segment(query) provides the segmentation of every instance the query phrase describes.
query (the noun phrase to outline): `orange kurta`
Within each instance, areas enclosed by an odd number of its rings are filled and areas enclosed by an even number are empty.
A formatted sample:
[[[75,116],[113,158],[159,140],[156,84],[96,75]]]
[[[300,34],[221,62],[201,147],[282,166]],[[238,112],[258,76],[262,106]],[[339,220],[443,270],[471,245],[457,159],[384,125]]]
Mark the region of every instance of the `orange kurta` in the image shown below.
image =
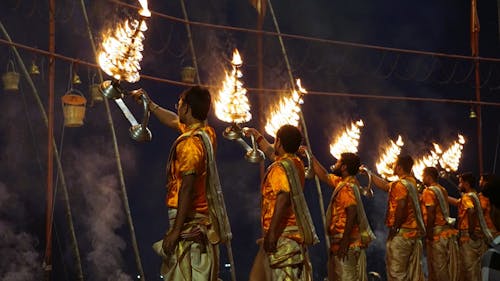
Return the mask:
[[[494,236],[497,231],[496,228],[492,220],[491,215],[491,207],[490,200],[485,196],[481,193],[479,193],[478,196],[484,216],[487,226]]]
[[[357,205],[356,197],[352,188],[352,184],[358,184],[356,179],[353,177],[349,177],[342,179],[333,175],[329,175],[330,185],[336,189],[340,188],[331,203],[331,213],[329,229],[329,235],[333,238],[332,249],[334,252],[339,244],[334,242],[340,240],[345,230],[347,219],[347,214],[346,210],[348,207]],[[359,230],[359,224],[356,222],[353,227],[350,237],[350,242],[349,247],[358,247],[362,246]]]
[[[469,221],[467,211],[470,209],[474,209],[474,202],[472,198],[466,193],[465,194],[464,193],[459,201],[458,210],[458,230],[467,235],[461,235],[460,240],[461,242],[465,242],[470,240],[469,235],[468,237]],[[479,223],[479,221],[477,221],[476,225],[475,230],[480,232],[481,231]]]
[[[264,233],[265,233],[269,230],[272,218],[275,210],[275,206],[278,194],[282,192],[290,192],[290,186],[287,175],[283,167],[279,165],[274,164],[270,166],[261,188],[262,199],[261,216],[261,223]],[[292,154],[286,154],[283,156],[276,158],[276,162],[282,159],[287,158],[292,159],[299,174],[303,188],[305,181],[305,170],[302,161],[296,156]],[[283,227],[293,226],[297,226],[296,218],[292,206],[288,208],[283,219]],[[295,234],[288,238],[301,242],[301,238],[299,234]]]
[[[417,220],[414,212],[414,208],[412,205],[412,201],[405,186],[399,181],[394,182],[390,183],[388,198],[388,205],[387,210],[386,219],[385,223],[389,228],[393,226],[395,221],[395,214],[397,206],[397,203],[399,200],[406,199],[407,205],[407,216],[403,223],[400,227],[404,230],[403,235],[406,238],[412,238],[417,237],[418,233],[418,229]],[[411,177],[404,178],[405,179],[412,183],[416,187],[416,182],[415,178]]]
[[[431,189],[427,188],[423,191],[421,199],[424,207],[436,206],[435,213],[435,219],[433,227],[443,227],[448,225],[446,220],[441,209],[437,196]],[[458,232],[457,230],[450,227],[450,228],[444,230],[440,232],[435,232],[433,238],[434,242],[442,238],[447,238],[457,234]],[[440,189],[445,199],[449,196],[445,188],[440,185],[435,185]],[[427,216],[424,217],[425,222],[427,222]],[[428,232],[432,230],[427,229]]]
[[[203,214],[208,214],[208,206],[206,196],[206,183],[207,179],[206,160],[206,152],[204,148],[203,142],[200,137],[192,135],[187,137],[183,136],[178,137],[183,139],[179,141],[173,153],[175,154],[170,165],[170,170],[167,170],[167,192],[166,203],[169,208],[178,208],[178,201],[179,193],[182,183],[183,176],[192,174],[196,175],[194,186],[195,193],[194,197],[193,206],[194,211]],[[180,130],[183,134],[188,133],[192,133],[198,130],[203,130],[208,134],[215,149],[216,136],[214,130],[209,126],[201,123],[197,123],[187,127],[181,124]]]

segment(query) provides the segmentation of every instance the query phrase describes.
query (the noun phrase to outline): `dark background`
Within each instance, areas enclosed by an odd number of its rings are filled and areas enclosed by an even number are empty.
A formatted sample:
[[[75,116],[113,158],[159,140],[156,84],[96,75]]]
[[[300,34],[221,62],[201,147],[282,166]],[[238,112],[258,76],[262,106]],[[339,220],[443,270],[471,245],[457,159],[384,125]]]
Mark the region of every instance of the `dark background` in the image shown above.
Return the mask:
[[[64,128],[60,99],[70,88],[70,63],[58,60],[56,64],[55,134],[62,153],[62,159],[85,278],[89,280],[135,280],[137,272],[123,205],[107,117],[102,103],[87,107],[85,125],[79,128]],[[466,55],[470,54],[470,1],[361,1],[296,0],[292,1],[272,1],[282,32],[400,48]],[[31,91],[23,77],[19,93],[0,92],[0,274],[1,280],[31,280],[40,278],[45,239],[46,128]],[[293,39],[284,39],[295,76],[301,78],[307,90],[400,96],[474,100],[474,77],[470,61],[365,49]],[[427,152],[434,141],[447,146],[460,132],[467,138],[460,170],[478,173],[476,121],[469,118],[470,105],[346,98],[318,95],[307,95],[303,109],[313,150],[320,161],[328,166],[335,161],[329,153],[329,143],[351,121],[361,118],[365,121],[359,148],[362,161],[372,168],[389,138],[394,139],[401,133],[406,143],[404,151],[418,157]],[[130,206],[144,269],[148,280],[159,280],[159,259],[151,249],[151,244],[161,238],[167,228],[167,211],[164,204],[165,166],[170,146],[177,135],[151,118],[149,127],[154,135],[151,143],[137,144],[128,137],[129,124],[114,104],[110,104],[118,139]],[[233,243],[238,278],[244,281],[247,277],[257,248],[255,241],[259,236],[259,167],[246,162],[239,146],[222,138],[221,133],[226,125],[211,114],[210,121],[218,133],[218,164],[234,236]],[[238,47],[243,57],[244,84],[249,87],[257,87],[256,34],[193,26],[193,37],[203,84],[218,85],[233,48]],[[180,79],[180,68],[192,64],[184,24],[153,16],[148,22],[141,73],[176,80]],[[48,50],[48,1],[26,0],[4,0],[0,5],[0,19],[15,42]],[[87,61],[94,61],[78,1],[57,0],[56,52]],[[186,1],[190,20],[250,28],[256,27],[256,12],[247,1],[210,0],[206,1]],[[54,280],[74,280],[75,270],[62,193],[58,186],[55,209],[54,240]],[[385,234],[385,194],[376,190],[374,199],[364,201],[368,217],[379,238],[368,248],[368,270],[384,274]],[[277,37],[264,35],[265,88],[287,88],[289,81]],[[498,18],[496,1],[484,0],[478,4],[481,27],[480,54],[485,57],[498,57]],[[134,11],[106,1],[86,1],[94,36],[99,40],[102,31]],[[499,127],[498,107],[483,107],[484,166],[486,171],[493,171]],[[143,79],[129,88],[145,87],[152,99],[171,110],[183,88]],[[253,118],[247,125],[263,129],[269,107],[279,98],[272,92],[257,93],[249,91]],[[499,102],[498,64],[481,63],[482,88],[480,93],[485,101]],[[47,105],[47,58],[21,50],[21,55],[28,66],[33,59],[43,71],[34,81],[43,101]],[[315,280],[321,280],[326,274],[326,251],[323,242],[310,248]],[[320,239],[324,241],[316,188],[312,181],[307,183],[305,192]],[[179,1],[148,1],[152,10],[182,18]],[[95,81],[95,70],[77,64],[73,67],[84,83],[76,86],[90,100],[88,86]],[[8,61],[14,58],[8,46],[0,45],[0,72],[5,72]],[[138,117],[142,110],[130,100],[125,100]],[[274,30],[269,13],[265,19],[264,30]],[[332,192],[324,185],[323,194],[326,203]],[[221,264],[226,264],[225,250],[221,247]],[[451,194],[459,196],[452,185],[446,183]],[[229,281],[229,273],[223,269],[222,278]]]

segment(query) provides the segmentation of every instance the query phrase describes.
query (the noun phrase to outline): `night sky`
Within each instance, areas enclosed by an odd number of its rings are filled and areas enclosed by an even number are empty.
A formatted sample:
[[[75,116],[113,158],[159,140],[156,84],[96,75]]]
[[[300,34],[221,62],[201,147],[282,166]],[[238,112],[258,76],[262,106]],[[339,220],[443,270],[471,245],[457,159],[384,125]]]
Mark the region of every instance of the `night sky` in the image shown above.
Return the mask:
[[[112,141],[104,105],[100,103],[87,107],[85,125],[78,128],[64,128],[60,98],[70,89],[70,63],[58,60],[56,64],[55,138],[62,153],[62,161],[85,278],[89,280],[132,280],[138,274],[124,210]],[[272,1],[282,32],[342,41],[453,54],[470,55],[470,1],[366,1],[294,0],[296,1]],[[30,89],[23,77],[19,93],[0,92],[0,280],[39,280],[45,245],[46,128]],[[294,76],[302,79],[305,88],[316,91],[380,95],[475,100],[474,78],[471,61],[374,50],[294,39],[284,39]],[[419,157],[426,153],[434,141],[446,145],[455,140],[458,133],[464,134],[467,141],[459,170],[478,173],[476,121],[469,118],[470,105],[335,97],[324,95],[307,95],[303,109],[313,151],[322,163],[329,166],[335,161],[329,152],[329,144],[349,122],[362,118],[365,122],[358,151],[363,163],[373,168],[385,143],[401,134],[406,142],[404,152]],[[168,226],[165,203],[165,167],[170,147],[177,135],[152,117],[149,124],[154,137],[150,143],[136,143],[128,137],[129,124],[115,104],[110,103],[119,146],[130,207],[143,266],[148,280],[159,280],[159,259],[151,249],[152,243],[162,238]],[[233,242],[238,280],[246,280],[257,248],[255,241],[260,236],[259,215],[259,167],[243,160],[243,150],[220,135],[227,124],[217,120],[212,112],[208,120],[218,133],[218,166],[233,232]],[[218,86],[233,49],[237,46],[243,58],[243,81],[247,87],[257,88],[256,34],[193,26],[193,37],[202,83]],[[179,81],[181,67],[192,64],[184,24],[153,16],[148,22],[141,73]],[[0,5],[0,19],[14,41],[44,50],[48,50],[48,1],[30,0],[4,0]],[[56,0],[57,8],[56,53],[95,63],[78,1]],[[250,28],[255,28],[257,15],[247,0],[186,1],[189,17],[195,21]],[[54,280],[74,280],[75,268],[62,191],[58,183],[54,220]],[[375,198],[364,200],[368,217],[379,238],[368,248],[368,270],[384,274],[385,236],[384,218],[386,197],[383,192],[375,191]],[[289,79],[277,37],[264,36],[264,88],[285,89],[289,87]],[[478,3],[481,28],[480,55],[484,57],[499,57],[497,1],[483,0]],[[134,11],[107,1],[90,1],[86,2],[94,36],[100,41],[102,31]],[[326,276],[326,254],[316,187],[311,181],[306,183],[305,194],[322,243],[309,248],[316,281]],[[498,107],[486,106],[483,110],[484,170],[494,172],[495,152],[500,128]],[[143,79],[136,84],[125,86],[129,89],[144,87],[154,101],[172,110],[183,88]],[[247,125],[263,130],[270,105],[277,101],[279,96],[272,92],[257,93],[248,91],[253,118]],[[497,63],[481,63],[482,88],[481,94],[484,101],[499,102],[500,70]],[[29,65],[33,59],[40,67],[42,74],[33,80],[45,105],[48,97],[47,57],[21,50],[21,57]],[[82,65],[74,65],[83,83],[74,87],[82,92],[90,102],[89,85],[98,82],[95,70]],[[150,9],[182,19],[179,1],[149,0]],[[0,45],[0,73],[4,72],[13,55],[8,46]],[[141,108],[129,99],[125,99],[137,117],[142,115]],[[265,17],[264,30],[275,31],[270,14]],[[325,205],[332,191],[322,186]],[[452,185],[444,182],[451,195],[458,195]],[[221,264],[226,263],[225,249],[221,247]],[[229,274],[222,268],[221,278],[229,280]]]

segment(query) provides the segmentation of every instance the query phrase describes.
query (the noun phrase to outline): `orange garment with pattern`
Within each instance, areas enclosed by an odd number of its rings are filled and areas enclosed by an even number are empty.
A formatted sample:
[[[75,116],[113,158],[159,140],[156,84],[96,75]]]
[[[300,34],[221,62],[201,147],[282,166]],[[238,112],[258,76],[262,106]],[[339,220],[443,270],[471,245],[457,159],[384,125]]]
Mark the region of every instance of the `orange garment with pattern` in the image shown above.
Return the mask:
[[[425,210],[427,206],[428,207],[435,206],[435,219],[433,227],[442,227],[449,226],[444,216],[440,206],[439,201],[436,194],[429,188],[425,188],[422,194],[421,200]],[[450,228],[434,234],[433,239],[435,242],[441,238],[447,238],[457,234],[459,232],[451,226]],[[440,185],[433,185],[440,189],[443,195],[445,200],[448,198],[448,194],[445,188]],[[424,211],[424,220],[427,227],[427,211]],[[428,228],[427,231],[431,231]]]
[[[388,198],[388,204],[386,218],[385,222],[387,227],[391,228],[394,224],[395,220],[395,214],[397,206],[397,203],[399,200],[406,199],[407,216],[401,226],[404,231],[402,234],[404,238],[413,238],[418,236],[418,226],[416,216],[415,216],[413,204],[407,189],[400,181],[396,181],[390,183]],[[416,187],[416,179],[412,177],[405,177],[404,179],[410,182]]]
[[[285,169],[281,165],[276,163],[277,162],[285,158],[292,159],[299,174],[302,188],[303,188],[305,181],[305,170],[302,161],[296,156],[292,154],[286,154],[283,156],[277,157],[275,161],[269,168],[261,188],[262,201],[261,212],[261,225],[265,234],[269,230],[272,218],[275,210],[275,206],[278,194],[282,192],[290,193],[290,186]],[[296,217],[291,205],[283,217],[282,227],[293,226],[297,226]],[[301,242],[300,234],[297,233],[288,238]]]
[[[465,242],[470,240],[469,235],[468,237],[469,221],[467,211],[470,209],[474,209],[474,202],[472,198],[466,193],[464,193],[459,201],[458,206],[458,227],[459,231],[460,231],[466,235],[461,235],[460,240],[461,242]],[[481,230],[478,219],[476,223],[475,231],[481,233]]]
[[[331,203],[331,213],[329,229],[329,235],[333,238],[332,249],[335,252],[338,248],[338,244],[345,230],[347,219],[347,214],[346,209],[351,206],[356,206],[357,204],[356,198],[352,186],[353,184],[357,185],[358,181],[353,177],[351,176],[344,179],[330,174],[329,177],[329,185],[334,188],[334,192],[338,189],[336,194]],[[353,227],[350,237],[350,242],[349,247],[361,247],[362,245],[359,230],[359,224],[356,222]]]
[[[194,211],[203,214],[208,214],[208,206],[206,196],[206,183],[207,179],[206,160],[206,152],[201,137],[192,135],[185,137],[184,134],[194,133],[197,130],[202,130],[206,132],[210,138],[215,151],[216,136],[213,128],[205,124],[197,123],[188,127],[181,124],[179,129],[183,134],[178,138],[185,138],[178,142],[174,152],[175,154],[170,166],[170,170],[167,170],[167,190],[166,203],[169,208],[178,208],[178,202],[179,192],[182,185],[182,180],[183,176],[193,174],[195,175],[194,190],[195,194],[193,204]]]
[[[491,215],[491,207],[490,200],[485,196],[481,193],[478,194],[478,199],[479,199],[486,223],[493,235],[497,232],[496,228],[493,222],[490,213]]]

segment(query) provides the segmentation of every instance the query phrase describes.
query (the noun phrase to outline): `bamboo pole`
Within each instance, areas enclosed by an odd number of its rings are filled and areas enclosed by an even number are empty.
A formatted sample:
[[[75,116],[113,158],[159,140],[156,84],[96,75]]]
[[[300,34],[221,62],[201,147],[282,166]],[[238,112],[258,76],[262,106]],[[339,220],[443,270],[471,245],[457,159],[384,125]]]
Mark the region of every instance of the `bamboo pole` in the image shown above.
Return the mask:
[[[71,206],[69,202],[69,198],[66,181],[63,170],[59,152],[54,138],[52,138],[52,145],[55,157],[58,173],[60,176],[66,212],[66,217],[68,224],[74,253],[76,262],[77,276],[77,280],[84,281],[80,254],[72,217]],[[15,45],[10,45],[11,48],[20,66],[21,71],[31,89],[38,106],[44,122],[48,128],[48,118],[43,104],[41,100],[37,89],[17,49]],[[0,21],[0,28],[6,39],[10,42],[12,41],[7,31],[2,23]],[[52,211],[54,208],[54,201],[52,204]]]
[[[112,137],[113,145],[121,190],[122,199],[126,215],[132,242],[132,246],[136,264],[139,274],[141,280],[146,280],[143,268],[134,227],[133,220],[131,214],[128,197],[121,161],[120,151],[118,146],[116,134],[110,108],[108,99],[104,98],[104,102],[110,129]],[[85,22],[90,44],[95,58],[97,58],[97,51],[94,39],[90,25],[87,10],[84,1],[80,0],[81,7]],[[103,81],[102,71],[98,68],[98,72],[99,82]]]
[[[290,80],[293,89],[295,89],[295,83],[288,57],[281,34],[271,1],[272,0],[268,0],[269,9],[272,16],[273,20],[276,30],[285,62]],[[325,242],[327,253],[328,254],[330,250],[330,242],[328,236],[326,221],[326,215],[324,204],[323,196],[319,179],[316,174],[314,178],[319,199],[319,203],[323,225],[323,228],[325,236]],[[302,111],[300,111],[299,114],[306,144],[309,150],[311,150],[311,147],[306,124]]]

